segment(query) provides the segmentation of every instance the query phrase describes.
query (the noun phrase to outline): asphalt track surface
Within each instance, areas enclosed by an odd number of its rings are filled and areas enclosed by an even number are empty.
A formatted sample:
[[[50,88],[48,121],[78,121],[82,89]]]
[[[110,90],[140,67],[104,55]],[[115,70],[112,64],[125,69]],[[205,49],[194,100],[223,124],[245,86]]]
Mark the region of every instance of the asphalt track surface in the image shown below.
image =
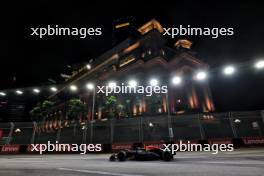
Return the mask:
[[[202,176],[230,176],[234,175],[239,176],[264,176],[264,148],[256,148],[252,149],[242,149],[231,152],[220,153],[216,155],[206,152],[185,152],[177,153],[174,160],[170,162],[158,161],[152,161],[144,162],[140,161],[110,162],[108,160],[109,154],[88,154],[86,155],[72,154],[64,155],[66,154],[32,155],[0,155],[0,176],[73,176],[85,176],[83,175],[94,176],[154,176],[158,175],[167,176],[185,176],[189,175]]]

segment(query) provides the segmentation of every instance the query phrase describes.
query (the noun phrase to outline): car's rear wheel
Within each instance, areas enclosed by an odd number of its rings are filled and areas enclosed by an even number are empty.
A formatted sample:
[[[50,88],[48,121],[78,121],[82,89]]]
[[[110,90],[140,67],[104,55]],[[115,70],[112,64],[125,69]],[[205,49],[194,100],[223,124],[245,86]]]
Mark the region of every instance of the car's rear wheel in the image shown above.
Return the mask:
[[[173,158],[173,156],[170,152],[166,151],[162,153],[162,159],[165,161],[171,161]]]

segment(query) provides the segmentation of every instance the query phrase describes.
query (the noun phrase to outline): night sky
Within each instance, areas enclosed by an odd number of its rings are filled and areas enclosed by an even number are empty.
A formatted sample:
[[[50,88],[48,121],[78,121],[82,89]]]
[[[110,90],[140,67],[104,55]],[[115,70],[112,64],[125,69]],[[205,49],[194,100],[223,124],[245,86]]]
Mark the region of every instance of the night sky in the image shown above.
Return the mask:
[[[117,19],[132,16],[136,18],[135,25],[138,27],[153,18],[157,19],[163,27],[170,27],[182,25],[190,25],[194,27],[233,27],[236,35],[223,37],[216,39],[209,37],[185,36],[194,42],[193,50],[196,51],[201,59],[210,65],[213,70],[217,70],[227,64],[243,63],[244,67],[235,75],[229,78],[224,77],[218,72],[214,72],[210,79],[210,83],[214,100],[216,105],[217,111],[240,110],[251,110],[264,109],[264,71],[258,72],[251,68],[255,59],[264,58],[264,48],[263,44],[264,38],[264,7],[263,3],[256,1],[241,2],[221,1],[219,3],[213,2],[200,2],[194,1],[180,2],[172,1],[153,2],[145,3],[133,1],[125,2],[121,5],[113,4],[111,7],[101,2],[86,5],[79,3],[61,5],[42,2],[42,3],[32,5],[24,4],[10,5],[3,17],[2,26],[5,26],[4,31],[1,35],[2,46],[1,51],[0,80],[1,79],[0,89],[4,89],[47,84],[48,77],[59,81],[59,74],[67,72],[67,65],[87,61],[97,57],[112,47],[112,22]],[[40,39],[35,36],[30,36],[31,31],[30,27],[41,27],[50,24],[57,24],[64,27],[103,27],[103,35],[99,37],[90,37],[83,39],[67,36],[63,37],[59,36],[52,36],[44,39]]]

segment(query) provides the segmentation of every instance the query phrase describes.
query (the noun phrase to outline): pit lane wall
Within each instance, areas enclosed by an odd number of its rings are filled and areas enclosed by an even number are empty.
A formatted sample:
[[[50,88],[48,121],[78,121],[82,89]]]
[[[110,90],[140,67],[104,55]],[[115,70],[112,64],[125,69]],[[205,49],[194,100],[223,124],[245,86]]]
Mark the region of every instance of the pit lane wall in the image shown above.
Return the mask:
[[[257,145],[264,145],[264,122],[263,111],[246,111],[242,112],[212,113],[171,116],[171,124],[169,124],[168,116],[164,115],[140,117],[121,119],[101,120],[93,123],[77,121],[71,122],[58,128],[53,124],[45,124],[45,129],[35,128],[44,124],[28,123],[0,123],[0,153],[31,153],[28,149],[30,144],[45,144],[49,141],[55,143],[55,141],[66,144],[81,144],[98,143],[103,144],[103,152],[116,151],[125,148],[133,148],[138,146],[151,145],[159,145],[169,141],[177,143],[179,140],[186,141],[190,141],[193,143],[207,143],[211,144],[216,143],[233,143],[235,147]],[[172,130],[168,130],[170,125]]]

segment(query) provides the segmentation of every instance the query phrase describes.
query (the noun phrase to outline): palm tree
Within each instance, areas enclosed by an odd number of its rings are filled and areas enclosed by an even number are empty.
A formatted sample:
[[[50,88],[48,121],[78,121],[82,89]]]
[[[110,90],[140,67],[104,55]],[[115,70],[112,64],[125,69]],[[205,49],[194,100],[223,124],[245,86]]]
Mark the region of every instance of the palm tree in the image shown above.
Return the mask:
[[[50,118],[52,117],[51,114],[54,108],[54,102],[46,100],[41,104],[39,104],[34,108],[30,111],[31,118],[34,122],[35,121],[42,123],[43,124],[39,124],[44,127],[44,125],[45,121],[50,120],[51,120]]]
[[[43,123],[46,122],[45,125],[47,131],[48,133],[51,126],[50,124],[52,123],[53,118],[53,114],[52,114],[54,110],[54,105],[55,103],[51,101],[47,100],[46,100],[42,103],[41,108],[42,106],[42,113],[44,117],[43,118]],[[52,128],[51,131],[53,131]]]
[[[80,99],[74,98],[75,99],[71,99],[68,103],[67,114],[69,118],[69,120],[78,120],[82,117],[85,116],[86,112],[86,108],[85,105]]]
[[[43,120],[42,117],[43,119],[42,112],[40,105],[37,105],[37,106],[33,108],[30,112],[31,120],[34,121],[38,122]]]
[[[54,109],[54,105],[55,103],[51,101],[47,100],[46,100],[42,103],[41,107],[43,115],[45,119],[43,120],[47,120],[47,118],[51,118],[52,117],[52,113]]]
[[[117,102],[117,98],[115,96],[111,95],[112,96],[107,96],[106,99],[106,107],[108,111],[107,113],[107,117],[111,119],[115,117],[117,106],[116,108]]]

